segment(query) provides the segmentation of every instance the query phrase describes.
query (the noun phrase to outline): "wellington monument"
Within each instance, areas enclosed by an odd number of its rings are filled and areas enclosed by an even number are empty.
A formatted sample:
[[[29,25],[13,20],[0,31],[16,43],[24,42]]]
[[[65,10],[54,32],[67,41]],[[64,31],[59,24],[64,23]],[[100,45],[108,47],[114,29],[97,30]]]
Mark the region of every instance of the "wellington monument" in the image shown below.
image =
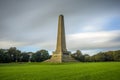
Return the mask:
[[[45,62],[60,62],[58,63],[65,62],[75,62],[78,61],[73,58],[72,57],[70,52],[68,50],[67,52],[66,45],[65,33],[64,22],[64,16],[62,15],[60,15],[58,21],[58,28],[57,41],[56,50],[54,51],[52,56],[51,59],[50,59]]]

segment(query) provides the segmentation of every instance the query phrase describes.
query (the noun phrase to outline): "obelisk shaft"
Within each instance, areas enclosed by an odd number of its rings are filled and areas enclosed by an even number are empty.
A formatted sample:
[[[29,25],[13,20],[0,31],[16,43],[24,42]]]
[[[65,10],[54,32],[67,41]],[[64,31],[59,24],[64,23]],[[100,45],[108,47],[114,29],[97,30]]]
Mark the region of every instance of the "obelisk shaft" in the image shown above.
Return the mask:
[[[65,34],[64,21],[64,16],[62,15],[59,16],[58,25],[58,30],[57,41],[56,52],[58,53],[62,53],[66,51],[67,51],[66,46]]]

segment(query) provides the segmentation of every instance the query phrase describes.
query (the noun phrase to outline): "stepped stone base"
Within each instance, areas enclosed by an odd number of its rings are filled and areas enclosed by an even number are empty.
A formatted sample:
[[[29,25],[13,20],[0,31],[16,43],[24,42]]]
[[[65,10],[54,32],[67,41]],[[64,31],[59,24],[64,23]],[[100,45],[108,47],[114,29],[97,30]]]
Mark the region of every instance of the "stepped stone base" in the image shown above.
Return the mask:
[[[66,55],[68,54],[64,54],[62,57],[62,62],[79,62],[70,55],[72,54]]]
[[[45,61],[46,62],[53,62],[57,63],[68,62],[79,62],[70,55],[72,54],[61,54],[53,53],[52,57],[50,57],[52,58]]]

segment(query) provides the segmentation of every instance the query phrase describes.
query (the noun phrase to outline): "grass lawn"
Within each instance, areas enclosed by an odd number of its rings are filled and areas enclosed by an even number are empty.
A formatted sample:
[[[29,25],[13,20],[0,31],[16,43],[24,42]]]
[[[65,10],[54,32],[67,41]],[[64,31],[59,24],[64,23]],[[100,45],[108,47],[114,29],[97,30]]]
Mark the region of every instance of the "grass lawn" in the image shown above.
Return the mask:
[[[0,80],[119,80],[120,78],[120,62],[98,62],[94,63],[90,62],[92,63],[60,63],[62,64],[55,63],[57,64],[53,63],[12,63],[0,64]]]

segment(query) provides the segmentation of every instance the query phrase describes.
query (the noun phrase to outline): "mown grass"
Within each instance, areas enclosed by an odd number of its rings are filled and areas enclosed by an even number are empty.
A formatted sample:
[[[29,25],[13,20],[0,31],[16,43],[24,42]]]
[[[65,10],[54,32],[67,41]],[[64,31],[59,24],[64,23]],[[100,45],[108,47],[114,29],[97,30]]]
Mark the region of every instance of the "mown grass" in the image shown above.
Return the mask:
[[[12,63],[4,64],[0,64],[0,80],[119,80],[120,78],[120,62],[98,62],[94,63]]]

